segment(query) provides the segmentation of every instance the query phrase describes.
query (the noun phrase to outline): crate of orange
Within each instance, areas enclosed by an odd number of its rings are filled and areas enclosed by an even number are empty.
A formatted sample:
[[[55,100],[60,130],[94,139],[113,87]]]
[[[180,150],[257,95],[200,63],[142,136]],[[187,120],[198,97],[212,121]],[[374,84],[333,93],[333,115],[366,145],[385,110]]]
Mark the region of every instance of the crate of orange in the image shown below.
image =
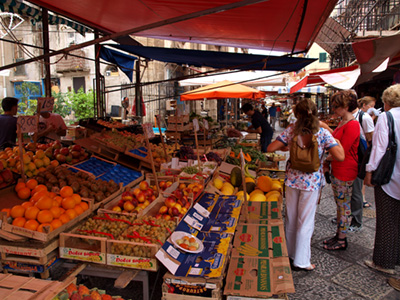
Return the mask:
[[[26,183],[22,182],[17,183],[15,187],[15,191],[20,199],[25,201],[10,208],[2,209],[2,223],[1,227],[5,231],[22,236],[45,242],[49,241],[60,234],[59,233],[71,227],[89,215],[93,210],[93,200],[82,199],[80,195],[73,193],[73,189],[69,186],[65,186],[60,189],[58,193],[48,191],[45,185],[38,184],[35,179],[29,179]]]

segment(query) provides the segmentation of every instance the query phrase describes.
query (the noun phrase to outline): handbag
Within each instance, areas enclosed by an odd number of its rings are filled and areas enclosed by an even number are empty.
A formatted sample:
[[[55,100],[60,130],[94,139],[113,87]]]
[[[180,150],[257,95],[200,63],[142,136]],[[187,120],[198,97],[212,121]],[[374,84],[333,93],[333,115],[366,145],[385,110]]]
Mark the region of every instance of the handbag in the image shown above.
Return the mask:
[[[397,145],[395,139],[394,126],[394,122],[392,114],[390,112],[386,112],[389,131],[389,138],[388,145],[384,154],[376,170],[372,173],[371,182],[374,185],[380,186],[389,183],[394,167],[396,159],[397,149]]]

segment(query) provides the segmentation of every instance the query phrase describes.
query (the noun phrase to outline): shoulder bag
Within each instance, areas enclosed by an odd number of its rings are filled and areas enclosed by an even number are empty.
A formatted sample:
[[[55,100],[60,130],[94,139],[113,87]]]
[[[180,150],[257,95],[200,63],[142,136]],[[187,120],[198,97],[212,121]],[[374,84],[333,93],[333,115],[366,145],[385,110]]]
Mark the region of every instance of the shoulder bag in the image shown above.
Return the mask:
[[[386,149],[385,153],[380,162],[376,170],[372,173],[371,184],[379,186],[389,183],[394,167],[396,159],[397,149],[397,145],[395,139],[394,124],[394,120],[392,115],[390,112],[386,112],[389,131],[389,138],[388,145]]]

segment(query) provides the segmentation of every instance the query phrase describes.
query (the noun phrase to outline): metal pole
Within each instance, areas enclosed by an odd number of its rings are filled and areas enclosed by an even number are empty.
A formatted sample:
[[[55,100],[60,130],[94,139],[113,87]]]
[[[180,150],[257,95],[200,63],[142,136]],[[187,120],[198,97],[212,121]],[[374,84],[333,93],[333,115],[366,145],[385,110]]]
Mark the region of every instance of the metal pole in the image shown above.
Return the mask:
[[[95,104],[97,113],[95,117],[101,117],[103,116],[103,112],[101,104],[101,100],[100,93],[101,95],[100,78],[101,74],[100,73],[100,61],[99,56],[100,48],[100,44],[95,44],[95,94]],[[95,32],[95,39],[97,40],[99,36],[99,34],[97,30]]]
[[[136,116],[142,116],[142,110],[141,95],[140,76],[140,60],[139,58],[136,62],[135,68],[136,70],[136,74],[135,93],[135,100],[136,112]]]
[[[45,55],[44,59],[45,77],[45,93],[46,97],[51,97],[51,81],[50,60],[50,56],[47,55],[50,53],[49,42],[49,37],[48,16],[48,12],[46,8],[42,8],[42,20],[43,28],[42,28],[44,55]]]

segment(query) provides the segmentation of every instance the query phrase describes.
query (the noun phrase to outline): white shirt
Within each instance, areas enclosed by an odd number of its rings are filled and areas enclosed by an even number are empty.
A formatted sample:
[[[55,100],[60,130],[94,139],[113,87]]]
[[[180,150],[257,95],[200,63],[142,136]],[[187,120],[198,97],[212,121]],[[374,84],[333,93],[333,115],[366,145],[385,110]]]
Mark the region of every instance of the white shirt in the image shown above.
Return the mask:
[[[369,133],[374,132],[374,123],[372,118],[368,113],[364,113],[362,117],[362,124],[360,124],[360,134],[362,139],[366,140],[365,133]],[[357,112],[354,113],[353,116],[358,122],[359,120],[359,115],[361,111],[362,110],[358,109]]]
[[[366,171],[369,172],[376,170],[386,150],[388,143],[388,131],[387,118],[385,113],[382,113],[379,117],[376,125],[376,129],[373,138],[372,145],[373,145],[370,158],[368,163],[366,166]],[[397,152],[394,168],[391,179],[388,184],[382,185],[382,188],[385,192],[387,194],[393,198],[400,200],[400,151],[398,148]],[[400,142],[400,107],[390,109],[390,111],[393,116],[394,122],[394,129],[396,142],[399,148]]]
[[[52,127],[56,130],[60,129],[67,130],[67,127],[65,123],[60,115],[51,112],[49,118],[46,119],[41,116],[40,115],[39,122],[39,132],[41,132],[45,130],[50,127]],[[58,140],[61,138],[55,132],[51,132],[46,136],[54,140]]]

